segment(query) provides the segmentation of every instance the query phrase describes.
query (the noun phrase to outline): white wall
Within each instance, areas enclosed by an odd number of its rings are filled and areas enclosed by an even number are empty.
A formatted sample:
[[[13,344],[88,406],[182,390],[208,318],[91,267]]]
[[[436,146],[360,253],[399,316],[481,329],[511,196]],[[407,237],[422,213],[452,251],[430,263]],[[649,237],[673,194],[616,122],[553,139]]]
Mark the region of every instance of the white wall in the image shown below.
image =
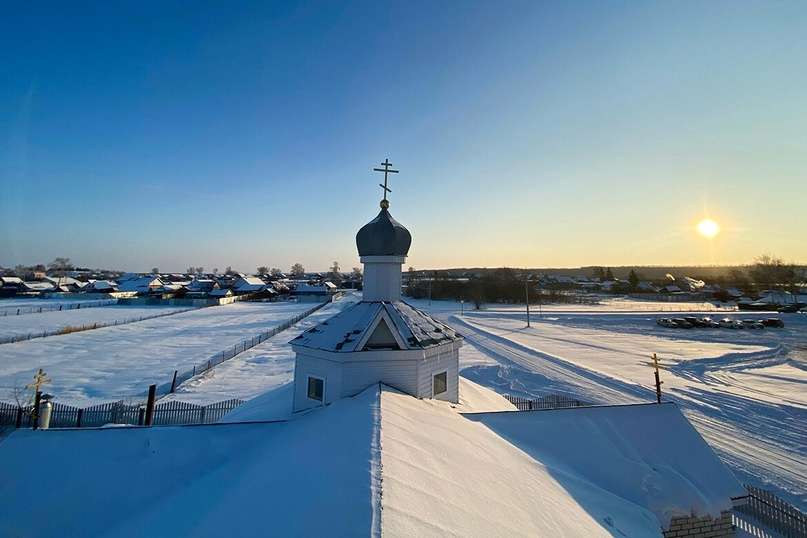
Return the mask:
[[[401,267],[406,258],[399,256],[365,256],[360,259],[364,265],[363,282],[363,301],[401,301]]]

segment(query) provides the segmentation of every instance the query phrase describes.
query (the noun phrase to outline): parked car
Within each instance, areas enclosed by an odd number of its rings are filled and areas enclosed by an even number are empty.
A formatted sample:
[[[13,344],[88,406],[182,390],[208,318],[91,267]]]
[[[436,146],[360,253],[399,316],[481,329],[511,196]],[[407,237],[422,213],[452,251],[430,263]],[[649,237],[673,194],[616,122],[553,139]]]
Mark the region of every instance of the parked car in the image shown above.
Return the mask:
[[[777,318],[769,318],[765,319],[759,320],[762,325],[766,327],[771,327],[782,328],[784,327],[784,323],[781,319]]]
[[[719,321],[720,327],[724,328],[739,329],[743,328],[742,322],[738,320],[734,320],[730,318],[724,318]]]
[[[698,318],[694,317],[685,317],[684,320],[694,327],[699,327],[701,326],[699,321]]]
[[[765,327],[761,322],[754,320],[743,320],[742,322],[743,328],[758,329],[764,329]]]
[[[693,325],[685,319],[683,318],[673,318],[672,320],[676,327],[679,328],[686,328],[688,329],[693,327]]]
[[[677,328],[677,326],[673,320],[669,318],[660,318],[656,320],[656,321],[658,325],[669,328]]]
[[[699,326],[705,327],[708,328],[719,328],[720,324],[716,321],[709,317],[703,317],[698,320],[700,324]]]
[[[777,312],[784,313],[797,313],[801,309],[805,308],[806,305],[802,303],[793,303],[779,308]]]

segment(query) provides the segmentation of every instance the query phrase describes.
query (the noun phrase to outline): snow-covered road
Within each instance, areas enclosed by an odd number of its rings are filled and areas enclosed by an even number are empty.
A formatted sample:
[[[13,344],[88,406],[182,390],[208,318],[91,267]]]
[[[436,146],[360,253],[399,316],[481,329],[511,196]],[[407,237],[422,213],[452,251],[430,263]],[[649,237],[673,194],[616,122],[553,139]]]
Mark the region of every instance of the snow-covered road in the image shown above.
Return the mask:
[[[460,317],[454,307],[435,302],[431,312],[456,327],[466,338],[467,344],[461,351],[462,375],[501,392],[523,395],[565,393],[593,403],[623,403],[654,400],[653,376],[648,357],[657,352],[663,361],[664,399],[675,401],[724,460],[731,466],[740,480],[771,489],[800,506],[807,506],[807,350],[807,316],[785,316],[786,328],[754,331],[663,329],[654,324],[655,317],[641,312],[555,312],[535,320],[527,330],[523,313],[511,311],[469,312]],[[417,303],[428,311],[428,304]]]

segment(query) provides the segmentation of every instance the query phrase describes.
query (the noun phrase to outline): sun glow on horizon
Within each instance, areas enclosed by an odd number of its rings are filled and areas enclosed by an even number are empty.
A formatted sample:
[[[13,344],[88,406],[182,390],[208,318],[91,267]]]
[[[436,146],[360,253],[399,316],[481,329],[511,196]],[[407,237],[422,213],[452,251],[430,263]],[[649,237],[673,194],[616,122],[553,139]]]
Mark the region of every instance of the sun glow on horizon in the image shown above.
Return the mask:
[[[705,237],[710,239],[715,237],[720,231],[720,227],[717,222],[711,219],[707,218],[700,221],[697,225],[697,229],[698,233]]]

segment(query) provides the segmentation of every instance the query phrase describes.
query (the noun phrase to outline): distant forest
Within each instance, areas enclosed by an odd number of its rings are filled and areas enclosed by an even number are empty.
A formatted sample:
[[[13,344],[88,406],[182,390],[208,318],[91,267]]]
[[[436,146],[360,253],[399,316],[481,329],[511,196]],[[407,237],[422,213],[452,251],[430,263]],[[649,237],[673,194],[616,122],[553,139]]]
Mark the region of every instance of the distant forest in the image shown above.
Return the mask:
[[[548,276],[562,276],[614,282],[611,293],[638,293],[639,283],[670,284],[669,274],[678,280],[685,276],[714,285],[722,289],[735,288],[749,294],[768,289],[794,290],[797,286],[804,286],[807,279],[807,266],[788,264],[777,258],[765,255],[758,258],[751,265],[733,266],[633,266],[611,267],[593,266],[576,268],[469,268],[430,270],[417,270],[410,267],[405,276],[407,295],[416,298],[424,298],[464,300],[478,304],[486,302],[524,303],[526,295],[525,282],[530,281],[530,294],[541,294],[541,300],[548,302],[580,302],[579,291],[575,285],[553,283],[537,285]],[[725,295],[718,292],[716,298],[726,300]]]

